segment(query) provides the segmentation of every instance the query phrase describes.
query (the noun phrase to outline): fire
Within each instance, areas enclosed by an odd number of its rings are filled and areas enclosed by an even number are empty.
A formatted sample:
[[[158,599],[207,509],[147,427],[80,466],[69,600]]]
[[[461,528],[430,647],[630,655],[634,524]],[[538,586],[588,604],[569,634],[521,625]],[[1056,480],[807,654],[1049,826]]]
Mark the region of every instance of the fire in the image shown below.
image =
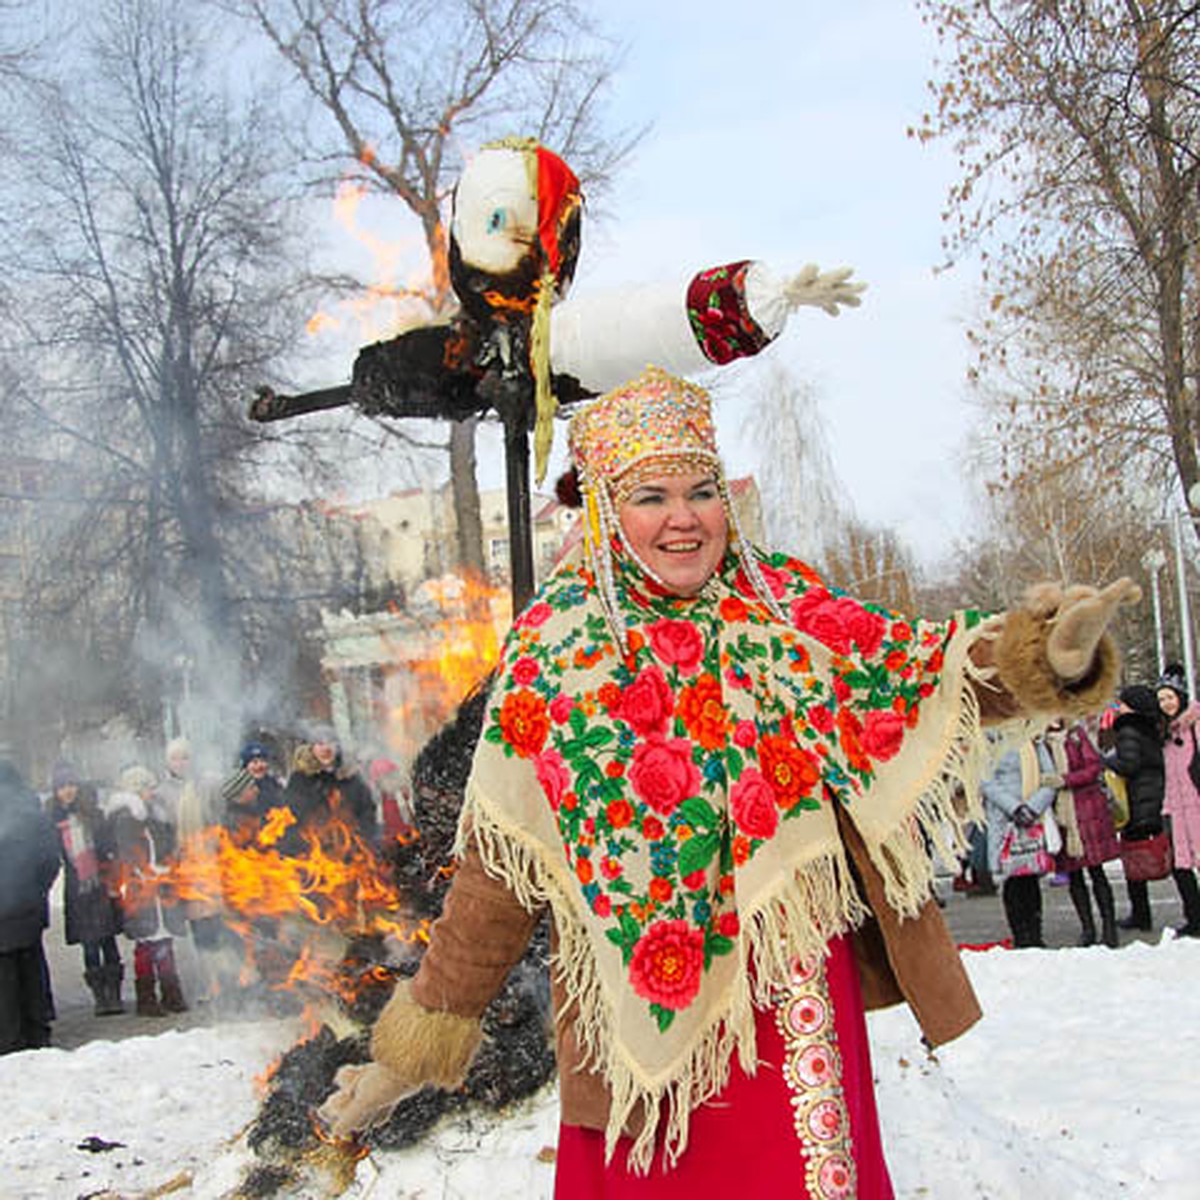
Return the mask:
[[[349,968],[342,955],[348,938],[390,937],[404,943],[428,942],[428,920],[406,920],[409,906],[386,865],[333,804],[333,815],[324,823],[295,830],[295,817],[288,808],[272,809],[259,828],[233,832],[213,825],[187,839],[174,859],[156,869],[127,870],[119,885],[122,902],[131,912],[152,902],[156,894],[166,901],[193,901],[220,906],[228,925],[242,935],[252,976],[257,970],[274,988],[290,988],[302,983],[312,990],[350,1002],[366,987],[382,985],[392,977],[389,968],[370,965],[361,970]]]
[[[387,712],[387,738],[393,749],[414,753],[418,742],[447,723],[464,699],[493,670],[499,659],[502,632],[511,621],[511,596],[506,588],[495,587],[475,577],[452,575],[422,584],[422,599],[439,615],[424,628],[419,644],[391,645],[393,659],[408,676],[405,698]]]
[[[329,310],[321,309],[306,321],[306,331],[313,336],[340,332],[350,326],[359,341],[373,341],[393,336],[418,321],[429,319],[438,287],[438,280],[432,280],[426,267],[404,270],[413,257],[424,258],[423,246],[414,236],[394,241],[380,236],[369,228],[364,205],[371,189],[361,178],[344,178],[337,185],[332,205],[333,218],[339,230],[364,252],[369,262],[369,283],[359,294],[335,301]]]

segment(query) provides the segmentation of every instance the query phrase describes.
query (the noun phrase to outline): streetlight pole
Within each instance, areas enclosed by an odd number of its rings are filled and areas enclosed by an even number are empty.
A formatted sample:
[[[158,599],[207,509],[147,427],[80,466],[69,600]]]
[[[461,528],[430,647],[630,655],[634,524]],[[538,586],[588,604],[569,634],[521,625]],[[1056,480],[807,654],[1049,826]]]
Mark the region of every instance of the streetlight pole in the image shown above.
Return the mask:
[[[1158,675],[1164,675],[1166,662],[1165,657],[1161,599],[1159,581],[1159,573],[1166,565],[1166,557],[1161,549],[1153,548],[1143,556],[1142,565],[1150,577],[1155,632]]]

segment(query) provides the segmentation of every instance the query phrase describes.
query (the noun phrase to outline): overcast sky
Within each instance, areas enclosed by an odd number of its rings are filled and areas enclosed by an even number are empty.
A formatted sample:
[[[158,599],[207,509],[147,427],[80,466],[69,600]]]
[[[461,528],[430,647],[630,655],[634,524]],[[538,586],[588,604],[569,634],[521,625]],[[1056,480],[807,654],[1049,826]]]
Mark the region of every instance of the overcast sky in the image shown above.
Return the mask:
[[[908,0],[849,0],[839,5],[801,0],[743,0],[739,3],[609,0],[601,7],[607,27],[628,44],[628,57],[613,89],[615,123],[653,126],[605,204],[605,222],[586,222],[575,293],[664,280],[734,259],[759,258],[786,274],[813,260],[824,267],[848,265],[870,286],[862,308],[833,319],[818,310],[802,310],[767,352],[818,390],[837,474],[860,517],[897,528],[923,562],[933,564],[970,530],[970,505],[959,461],[973,420],[963,383],[967,364],[963,322],[974,304],[976,272],[973,264],[936,276],[946,190],[956,173],[948,147],[922,146],[905,136],[926,106],[926,80],[931,76],[934,41]],[[722,445],[731,474],[753,472],[764,448],[741,434],[746,401],[727,397],[720,402]],[[482,451],[484,486],[502,482],[499,441],[485,441]],[[753,388],[754,369],[732,377],[739,393]],[[562,462],[560,435],[551,471]]]

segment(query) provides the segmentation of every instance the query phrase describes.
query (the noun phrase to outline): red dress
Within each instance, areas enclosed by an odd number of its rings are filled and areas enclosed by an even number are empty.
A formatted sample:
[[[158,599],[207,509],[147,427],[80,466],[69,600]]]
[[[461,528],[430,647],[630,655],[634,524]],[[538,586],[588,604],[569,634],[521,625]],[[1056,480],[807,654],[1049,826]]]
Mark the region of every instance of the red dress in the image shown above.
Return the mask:
[[[692,1113],[687,1147],[676,1166],[665,1170],[658,1152],[648,1176],[631,1175],[624,1166],[631,1141],[621,1138],[610,1165],[604,1164],[604,1133],[567,1124],[560,1127],[555,1200],[703,1200],[707,1197],[773,1197],[818,1200],[894,1200],[879,1131],[865,1018],[856,966],[845,939],[831,941],[830,952],[822,967],[806,975],[798,973],[791,989],[772,1010],[755,1010],[759,1065],[755,1076],[745,1075],[734,1056],[728,1084],[719,1095]]]

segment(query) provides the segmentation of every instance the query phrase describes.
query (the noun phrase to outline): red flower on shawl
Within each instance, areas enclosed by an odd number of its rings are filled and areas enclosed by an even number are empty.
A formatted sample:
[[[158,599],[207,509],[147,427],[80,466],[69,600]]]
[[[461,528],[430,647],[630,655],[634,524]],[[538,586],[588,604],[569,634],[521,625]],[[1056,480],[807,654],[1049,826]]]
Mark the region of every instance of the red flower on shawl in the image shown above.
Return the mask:
[[[525,656],[520,659],[513,665],[512,672],[513,681],[520,686],[525,687],[534,681],[540,672],[539,664],[532,658]]]
[[[815,705],[805,713],[809,723],[818,733],[825,734],[831,732],[834,727],[834,718],[830,710],[825,705]]]
[[[625,721],[635,733],[642,736],[665,733],[674,705],[674,698],[661,667],[655,664],[643,668],[634,681],[624,690],[619,708],[614,715]]]
[[[870,711],[866,716],[861,738],[862,747],[870,757],[883,761],[890,759],[898,752],[903,741],[906,724],[905,717],[891,710]]]
[[[622,798],[611,801],[606,807],[606,816],[610,825],[614,829],[625,828],[631,824],[635,815],[633,807],[627,800]]]
[[[734,786],[729,797],[730,811],[739,829],[751,838],[765,839],[773,836],[777,829],[779,820],[774,791],[760,772],[753,768],[747,768]]]
[[[534,761],[535,773],[552,809],[558,811],[562,798],[570,783],[570,773],[560,753],[553,749],[538,756]]]
[[[863,725],[852,710],[844,708],[838,711],[837,722],[841,747],[846,755],[850,766],[861,771],[870,771],[871,767],[862,744]]]
[[[552,615],[553,610],[548,603],[541,601],[531,606],[518,620],[516,624],[520,627],[538,628]]]
[[[561,724],[567,721],[574,706],[574,700],[564,693],[560,692],[552,700],[549,707],[549,713],[555,723]]]
[[[521,757],[532,758],[540,752],[548,734],[550,725],[548,710],[544,699],[527,688],[505,695],[499,714],[499,724],[504,741]]]
[[[801,797],[811,793],[820,778],[820,767],[815,757],[787,738],[776,735],[762,737],[759,746],[759,759],[763,775],[773,791],[777,803],[786,810],[794,807]]]
[[[677,666],[684,675],[695,674],[703,656],[704,648],[703,639],[693,624],[687,621],[663,618],[647,626],[645,630],[653,653],[664,664]]]
[[[693,762],[691,742],[683,738],[664,739],[660,736],[646,740],[636,747],[627,777],[636,794],[656,812],[668,816],[685,800],[699,792],[701,781],[700,772]]]
[[[699,676],[696,683],[680,690],[678,710],[688,732],[704,749],[711,750],[718,749],[723,745],[728,727],[728,718],[723,705],[719,681],[710,673],[706,672]]]
[[[845,626],[851,639],[865,657],[870,657],[879,649],[886,631],[886,623],[882,617],[848,598],[842,597],[836,603]]]
[[[727,596],[720,601],[719,610],[721,618],[728,622],[744,621],[748,614],[748,607],[741,598],[734,596]]]
[[[703,966],[703,934],[683,920],[664,920],[651,925],[635,947],[629,968],[631,985],[639,996],[668,1010],[677,1011],[684,1009],[694,1000],[699,991]]]
[[[836,653],[845,654],[850,650],[850,632],[846,624],[845,614],[827,590],[821,587],[812,587],[802,597],[793,601],[791,607],[791,620],[795,628],[808,634]]]

